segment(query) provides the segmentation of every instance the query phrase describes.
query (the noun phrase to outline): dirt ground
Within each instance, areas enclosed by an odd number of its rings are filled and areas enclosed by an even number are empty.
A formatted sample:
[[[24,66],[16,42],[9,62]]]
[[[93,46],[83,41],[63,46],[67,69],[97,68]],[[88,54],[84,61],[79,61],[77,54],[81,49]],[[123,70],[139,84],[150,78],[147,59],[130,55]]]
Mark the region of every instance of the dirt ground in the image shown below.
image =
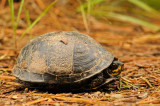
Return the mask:
[[[21,87],[22,86],[15,82],[15,78],[12,74],[12,69],[16,62],[16,59],[21,49],[30,39],[29,37],[30,33],[28,32],[24,38],[20,40],[20,35],[24,32],[28,25],[27,25],[24,11],[22,11],[18,28],[16,32],[17,42],[17,48],[15,48],[14,44],[12,27],[12,23],[11,19],[9,6],[7,4],[1,5],[0,18],[0,106],[7,105],[15,105],[19,106],[24,105],[54,105],[58,106],[65,105],[75,105],[73,106],[82,105],[102,105],[132,105],[130,106],[145,104],[160,104],[160,32],[147,29],[138,25],[131,24],[129,23],[117,22],[117,25],[113,24],[107,24],[112,22],[98,21],[93,17],[89,17],[89,31],[87,32],[84,26],[82,17],[80,13],[75,12],[75,7],[79,4],[71,2],[74,4],[63,5],[65,4],[56,4],[31,30],[33,37],[35,37],[45,33],[62,30],[71,31],[77,31],[86,34],[88,34],[92,37],[98,42],[102,44],[105,48],[117,57],[118,57],[120,61],[124,62],[125,66],[124,70],[121,74],[122,78],[119,82],[120,86],[118,90],[103,91],[96,91],[76,93],[60,93],[50,92],[33,89],[29,89]],[[30,1],[28,0],[25,4],[27,8],[30,12],[31,21],[35,20],[38,16],[46,7],[50,3],[41,3],[40,0]],[[15,3],[15,13],[17,13],[18,9],[20,3]],[[160,24],[157,20],[153,20],[153,22],[160,26]]]

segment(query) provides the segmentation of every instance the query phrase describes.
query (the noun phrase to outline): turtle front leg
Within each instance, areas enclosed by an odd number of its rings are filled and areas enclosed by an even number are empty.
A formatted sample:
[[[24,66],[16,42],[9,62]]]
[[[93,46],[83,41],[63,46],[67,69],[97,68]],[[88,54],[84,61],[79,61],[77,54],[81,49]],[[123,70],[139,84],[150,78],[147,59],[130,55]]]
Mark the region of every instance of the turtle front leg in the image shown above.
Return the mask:
[[[86,86],[85,87],[86,90],[90,90],[100,88],[97,86],[99,86],[103,83],[105,82],[105,79],[102,72],[101,74],[99,74],[93,77],[93,79],[92,77],[90,81],[88,81],[88,85]]]

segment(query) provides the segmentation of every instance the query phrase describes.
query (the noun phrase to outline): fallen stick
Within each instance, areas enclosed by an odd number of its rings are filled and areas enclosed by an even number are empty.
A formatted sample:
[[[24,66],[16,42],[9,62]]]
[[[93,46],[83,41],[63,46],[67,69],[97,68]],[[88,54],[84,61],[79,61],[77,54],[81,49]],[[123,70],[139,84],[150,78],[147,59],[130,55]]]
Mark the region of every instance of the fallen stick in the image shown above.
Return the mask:
[[[0,75],[0,78],[1,80],[4,79],[16,80],[17,79],[13,76],[8,76]]]
[[[44,101],[50,99],[48,98],[44,98],[40,99],[28,102],[22,105],[29,105],[27,106],[31,105]]]
[[[149,81],[145,78],[143,77],[139,77],[146,82],[149,86],[149,87],[153,88],[153,87]]]
[[[160,102],[159,101],[158,99],[146,100],[149,98],[145,98],[147,99],[144,99],[138,102],[140,104],[147,104],[156,102]]]
[[[28,102],[22,105],[33,105],[40,102],[45,101],[49,99],[55,98],[56,99],[68,101],[77,102],[89,104],[107,104],[104,102],[94,100],[93,102],[93,100],[89,100],[81,98],[67,97],[56,95],[52,95],[52,96],[45,98],[40,99]]]
[[[5,82],[5,84],[18,86],[21,84],[14,82]]]

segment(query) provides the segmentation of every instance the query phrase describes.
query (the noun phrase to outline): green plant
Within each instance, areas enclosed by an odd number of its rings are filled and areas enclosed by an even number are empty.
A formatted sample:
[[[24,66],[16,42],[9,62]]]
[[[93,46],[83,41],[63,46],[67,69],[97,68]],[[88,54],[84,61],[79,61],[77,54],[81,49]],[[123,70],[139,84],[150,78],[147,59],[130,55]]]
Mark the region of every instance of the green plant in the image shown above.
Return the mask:
[[[138,24],[143,26],[147,27],[156,31],[160,29],[159,27],[155,25],[150,22],[146,21],[146,19],[151,18],[155,18],[159,19],[160,18],[159,11],[158,11],[147,4],[146,4],[144,0],[143,1],[141,0],[89,0],[86,2],[81,4],[77,9],[77,11],[81,11],[81,7],[87,15],[88,13],[88,9],[91,11],[89,12],[91,15],[100,19],[116,19],[125,21]],[[91,5],[88,5],[89,4]]]
[[[35,24],[48,12],[48,10],[57,2],[55,1],[53,2],[42,12],[32,24],[27,28],[21,36],[20,39],[22,39],[27,32],[32,29]]]
[[[15,48],[17,48],[16,44],[17,46],[16,39],[16,32],[18,25],[20,17],[21,11],[22,11],[22,7],[24,6],[24,0],[21,0],[20,6],[18,12],[16,20],[15,21],[14,6],[13,0],[8,0],[9,5],[11,12],[12,26],[13,31],[13,35],[15,46]],[[22,39],[26,33],[32,29],[35,25],[48,11],[56,2],[56,0],[54,1],[41,13],[33,23],[32,24],[30,20],[29,11],[24,7],[24,8],[27,19],[28,27],[20,37],[20,39]],[[32,34],[30,34],[30,38],[32,38]]]
[[[80,7],[80,11],[82,15],[84,25],[87,32],[89,33],[89,29],[87,17],[85,13],[85,7],[83,5]],[[88,2],[88,14],[90,14],[90,2]],[[79,0],[78,1],[81,5],[81,1]]]
[[[24,7],[25,12],[26,16],[26,18],[28,26],[31,26],[31,23],[29,11],[25,8],[27,7]],[[30,31],[30,39],[32,39],[32,31]]]
[[[130,82],[124,78],[123,77],[120,79],[120,83],[119,90],[123,88],[127,89],[131,89],[131,88],[135,89],[139,89],[140,88],[134,85]]]
[[[17,48],[16,44],[17,46],[16,41],[16,32],[19,20],[22,9],[24,2],[24,0],[21,0],[20,7],[18,11],[17,20],[15,21],[14,9],[13,0],[8,0],[8,1],[10,7],[11,13],[12,25],[13,31],[13,35],[15,46],[15,48]]]
[[[145,3],[154,9],[158,11],[160,11],[160,0],[140,0]]]

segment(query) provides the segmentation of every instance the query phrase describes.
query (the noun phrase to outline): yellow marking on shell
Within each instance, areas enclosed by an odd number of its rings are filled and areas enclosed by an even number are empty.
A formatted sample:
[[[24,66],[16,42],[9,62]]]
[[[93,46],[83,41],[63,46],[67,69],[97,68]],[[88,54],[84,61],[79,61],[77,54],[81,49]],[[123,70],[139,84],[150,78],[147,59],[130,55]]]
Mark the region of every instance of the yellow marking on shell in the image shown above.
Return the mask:
[[[118,72],[123,68],[120,66],[118,66],[118,68],[114,70],[113,69],[111,74],[112,76],[116,76],[120,73]]]

